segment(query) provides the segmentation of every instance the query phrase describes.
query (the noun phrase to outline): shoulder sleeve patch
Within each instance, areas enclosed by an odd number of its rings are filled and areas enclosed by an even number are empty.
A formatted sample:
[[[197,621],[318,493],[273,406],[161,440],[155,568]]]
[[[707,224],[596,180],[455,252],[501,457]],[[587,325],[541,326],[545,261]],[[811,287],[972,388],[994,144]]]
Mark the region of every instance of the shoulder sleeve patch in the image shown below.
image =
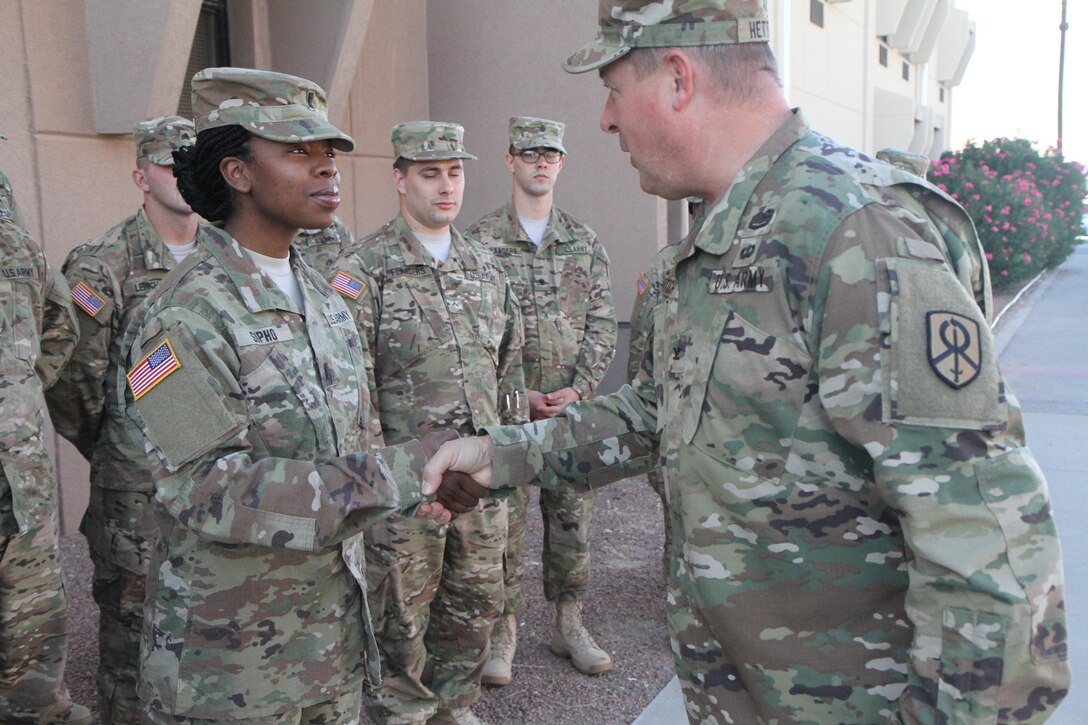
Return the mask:
[[[332,288],[341,294],[354,300],[358,300],[367,287],[366,283],[359,279],[342,271],[337,271],[331,283]]]
[[[645,275],[645,273],[641,273],[636,282],[636,286],[637,296],[641,297],[646,293],[649,288],[649,284]]]
[[[95,317],[106,305],[106,301],[86,284],[80,280],[71,290],[71,299],[73,303],[91,317]]]
[[[162,343],[140,361],[127,375],[130,387],[134,400],[138,400],[171,374],[182,367],[170,343],[169,339],[165,339]]]

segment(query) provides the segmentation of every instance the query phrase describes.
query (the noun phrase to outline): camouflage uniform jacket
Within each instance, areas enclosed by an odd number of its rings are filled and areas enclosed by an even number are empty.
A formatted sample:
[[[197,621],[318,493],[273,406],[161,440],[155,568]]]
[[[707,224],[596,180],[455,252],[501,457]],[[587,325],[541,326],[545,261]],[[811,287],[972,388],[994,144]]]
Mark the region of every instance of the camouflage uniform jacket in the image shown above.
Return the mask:
[[[392,443],[414,438],[434,429],[451,428],[463,435],[475,435],[483,426],[528,421],[528,405],[521,362],[522,334],[520,312],[502,268],[488,249],[466,239],[451,226],[452,242],[448,259],[441,264],[422,247],[400,214],[371,235],[345,249],[334,266],[334,271],[365,281],[365,291],[356,298],[344,293],[374,358],[377,402],[384,439]]]
[[[127,365],[120,348],[126,332],[139,318],[142,304],[175,264],[173,258],[142,208],[98,238],[75,248],[68,256],[62,268],[70,287],[77,290],[76,315],[81,328],[80,343],[56,385],[45,395],[56,431],[72,442],[91,464],[91,486],[115,490],[151,492],[153,485],[148,468],[142,435],[130,424],[123,408],[115,403],[123,398]]]
[[[327,275],[342,249],[354,242],[353,234],[339,218],[335,218],[333,224],[323,229],[303,229],[298,232],[292,242],[302,258],[312,267],[322,275]]]
[[[673,258],[680,247],[678,243],[671,243],[658,251],[646,272],[640,274],[636,284],[636,298],[631,312],[628,348],[627,381],[634,381],[642,367],[642,359],[646,351],[652,333],[654,308],[661,297],[662,280]]]
[[[527,388],[547,393],[570,386],[584,399],[590,397],[605,375],[615,352],[617,325],[608,272],[609,258],[592,229],[554,206],[539,251],[522,228],[512,202],[481,218],[465,231],[465,236],[489,246],[504,266],[521,309],[526,334],[522,354]]]
[[[988,288],[974,232],[964,211],[923,180],[811,133],[799,112],[757,152],[670,269],[655,314],[652,368],[613,396],[572,405],[566,415],[520,428],[495,428],[495,481],[568,480],[568,487],[597,486],[665,462],[672,499],[682,525],[673,585],[704,616],[718,620],[721,657],[733,664],[706,677],[737,683],[720,707],[738,722],[1042,722],[1064,696],[1068,683],[1061,560],[1045,482],[1024,441],[1020,409],[1000,378],[987,323],[974,298],[986,301]]]
[[[15,220],[15,208],[6,177],[0,172],[0,335],[0,402],[4,406],[0,420],[0,537],[25,533],[38,524],[56,516],[58,501],[53,466],[46,449],[43,390],[53,384],[77,343],[78,330],[63,279],[51,269],[43,252]]]
[[[152,382],[128,409],[148,440],[161,532],[150,568],[141,671],[141,699],[156,709],[189,717],[227,720],[262,717],[331,699],[359,683],[365,672],[378,681],[376,649],[366,605],[361,532],[372,521],[419,504],[423,448],[418,442],[377,449],[369,434],[370,402],[363,342],[341,297],[292,250],[291,263],[304,297],[304,316],[223,230],[204,225],[198,236],[198,247],[147,300],[147,312],[127,357],[134,374],[148,373]],[[175,370],[158,377],[151,364]]]

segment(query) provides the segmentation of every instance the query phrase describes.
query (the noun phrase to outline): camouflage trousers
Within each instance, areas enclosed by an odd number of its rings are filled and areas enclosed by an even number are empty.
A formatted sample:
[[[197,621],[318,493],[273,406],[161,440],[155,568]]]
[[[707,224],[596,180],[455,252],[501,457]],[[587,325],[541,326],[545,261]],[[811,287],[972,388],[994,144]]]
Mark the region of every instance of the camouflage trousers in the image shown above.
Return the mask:
[[[503,598],[502,561],[508,523],[506,501],[490,500],[482,502],[475,511],[457,516],[449,525],[441,526],[429,520],[398,515],[377,524],[365,534],[369,600],[382,659],[383,683],[365,696],[367,715],[377,723],[405,723],[428,719],[440,708],[466,708],[479,698],[481,671],[489,653],[490,633],[499,615]]]
[[[361,721],[362,701],[362,691],[358,688],[350,688],[334,699],[276,715],[253,719],[214,720],[173,716],[159,712],[149,711],[144,722],[159,725],[253,725],[359,725]]]
[[[40,522],[23,534],[0,535],[0,722],[5,724],[26,723],[44,724],[65,722],[72,703],[64,679],[68,646],[66,593],[59,555],[58,537],[55,521]]]
[[[663,512],[665,541],[664,546],[664,555],[666,558],[666,574],[668,570],[668,564],[667,559],[670,555],[669,549],[671,548],[672,540],[672,526],[665,480],[665,474],[662,468],[651,470],[647,475],[647,479],[650,486],[658,496],[660,500]]]
[[[543,519],[543,550],[542,554],[544,591],[547,601],[582,600],[588,594],[590,574],[589,532],[592,516],[594,495],[540,490],[540,507]],[[522,584],[524,569],[524,551],[525,529],[531,490],[530,486],[517,486],[508,499],[510,524],[504,563],[505,613],[519,613],[524,607]]]
[[[94,570],[92,593],[99,608],[99,661],[96,679],[101,720],[104,725],[141,722],[143,709],[138,696],[138,673],[147,569],[157,528],[151,515],[153,494],[147,492],[110,490],[94,486],[87,511],[81,523],[81,531],[87,539]]]

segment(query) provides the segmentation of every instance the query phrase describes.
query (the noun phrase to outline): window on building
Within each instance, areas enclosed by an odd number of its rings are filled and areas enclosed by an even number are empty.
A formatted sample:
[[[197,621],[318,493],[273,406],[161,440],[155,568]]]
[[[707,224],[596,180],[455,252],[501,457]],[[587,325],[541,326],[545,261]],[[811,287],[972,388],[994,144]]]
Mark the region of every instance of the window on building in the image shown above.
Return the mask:
[[[881,66],[886,67],[888,66],[888,46],[883,43],[880,43],[878,53],[879,62]]]
[[[183,86],[178,105],[178,115],[192,119],[191,88],[191,79],[194,74],[207,67],[226,66],[230,64],[226,0],[204,0],[201,9],[186,69]]]
[[[902,64],[902,76],[903,80],[910,81],[910,64],[905,61]]]
[[[810,21],[819,27],[824,27],[824,3],[820,0],[810,0]]]

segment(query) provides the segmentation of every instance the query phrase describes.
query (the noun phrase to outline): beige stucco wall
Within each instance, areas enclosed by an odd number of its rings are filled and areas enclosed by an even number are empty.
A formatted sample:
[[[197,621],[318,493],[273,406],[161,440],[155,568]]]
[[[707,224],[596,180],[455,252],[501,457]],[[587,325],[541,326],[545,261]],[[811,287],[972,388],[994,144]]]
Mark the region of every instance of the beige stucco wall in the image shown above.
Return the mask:
[[[118,86],[92,82],[95,68],[109,67],[108,45],[117,41],[96,32],[96,59],[87,27],[101,27],[103,16],[90,13],[85,3],[66,0],[0,0],[0,66],[8,69],[0,93],[0,131],[10,138],[0,144],[0,166],[10,177],[31,231],[58,268],[72,247],[93,238],[136,209],[142,197],[129,178],[135,161],[131,135],[96,133],[95,91],[108,94],[121,109],[116,113],[96,112],[99,123],[107,116],[112,127],[127,127],[143,116],[173,113],[182,78],[164,82],[158,69],[165,66],[184,67],[192,37],[193,19],[201,0],[161,0],[146,9],[168,26],[144,36],[125,27],[124,58],[147,57],[146,73],[133,73],[131,97],[120,96]],[[237,44],[235,62],[299,74],[321,75],[323,84],[345,88],[346,97],[330,97],[331,114],[359,143],[354,154],[340,156],[344,203],[340,215],[356,233],[366,233],[396,212],[396,201],[390,190],[391,151],[387,131],[398,120],[428,116],[428,60],[419,43],[427,24],[426,0],[323,0],[318,12],[307,17],[315,22],[301,23],[296,5],[283,1],[230,0],[232,38],[249,40]],[[62,494],[62,518],[66,532],[74,531],[87,503],[88,465],[66,441],[56,438],[57,468]],[[110,13],[109,3],[97,3],[97,12]],[[346,82],[338,80],[347,68],[351,75]]]

